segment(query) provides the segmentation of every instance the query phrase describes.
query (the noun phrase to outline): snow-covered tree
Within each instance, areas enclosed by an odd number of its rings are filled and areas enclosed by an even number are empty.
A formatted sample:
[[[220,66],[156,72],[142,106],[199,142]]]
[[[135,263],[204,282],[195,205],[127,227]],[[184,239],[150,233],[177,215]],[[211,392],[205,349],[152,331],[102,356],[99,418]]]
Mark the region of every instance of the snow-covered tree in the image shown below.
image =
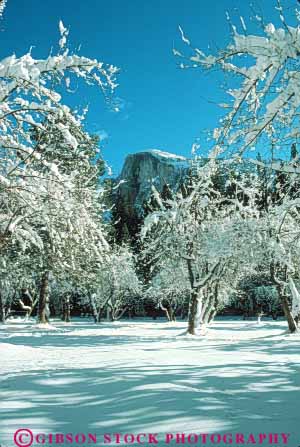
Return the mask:
[[[96,140],[85,132],[83,128],[85,113],[74,112],[64,102],[63,85],[67,91],[76,77],[84,82],[97,85],[102,93],[109,94],[115,87],[116,68],[98,61],[71,53],[66,46],[68,31],[60,21],[59,26],[60,33],[59,50],[57,55],[51,55],[43,60],[35,60],[30,52],[18,59],[14,54],[0,62],[0,256],[5,254],[6,248],[13,247],[20,257],[30,256],[40,278],[39,320],[45,323],[45,307],[49,278],[52,274],[64,276],[82,272],[82,258],[92,257],[92,262],[103,262],[108,245],[106,241],[101,215],[101,195],[97,189],[98,177],[102,170],[102,162],[97,153]],[[7,269],[2,269],[1,284],[7,284]]]
[[[147,217],[142,232],[142,237],[144,241],[144,257],[161,268],[171,259],[175,262],[185,263],[186,273],[188,278],[190,292],[188,326],[188,333],[195,335],[200,331],[202,323],[206,323],[211,320],[220,302],[226,295],[225,290],[231,287],[223,278],[238,278],[237,269],[250,269],[254,255],[254,245],[257,237],[256,232],[256,225],[259,215],[256,204],[256,190],[248,187],[248,183],[242,179],[235,182],[235,191],[233,197],[226,197],[215,187],[214,182],[217,171],[222,172],[221,163],[212,158],[210,160],[197,162],[192,172],[190,183],[185,190],[180,193],[165,206],[161,201],[161,210],[154,212]]]
[[[111,321],[119,320],[126,312],[132,313],[138,305],[142,296],[142,292],[141,285],[136,273],[134,256],[128,247],[124,245],[120,247],[117,246],[113,247],[108,256],[106,262],[98,272],[94,281],[87,286],[91,289],[87,296],[90,302],[96,322],[100,322],[105,313]]]
[[[168,321],[176,321],[176,314],[180,311],[183,317],[185,314],[189,293],[189,282],[185,262],[182,260],[172,260],[169,264],[166,258],[166,261],[159,265],[158,271],[149,282],[144,293],[144,298],[149,303],[151,302],[153,306],[164,311]]]
[[[298,255],[293,253],[293,246],[297,247],[298,231],[293,231],[292,226],[297,224],[298,214],[297,194],[291,193],[296,191],[300,172],[297,153],[297,143],[299,136],[299,108],[300,104],[299,85],[299,57],[300,53],[299,24],[299,13],[296,9],[297,26],[292,26],[287,23],[281,3],[278,1],[277,8],[280,25],[265,24],[263,18],[256,16],[261,30],[255,35],[247,34],[246,21],[242,20],[242,32],[238,32],[236,27],[232,26],[231,41],[227,47],[221,49],[214,54],[206,54],[198,48],[194,48],[180,28],[182,39],[191,49],[188,57],[175,49],[174,53],[182,59],[181,68],[193,67],[208,70],[219,68],[225,72],[228,80],[233,84],[227,91],[229,100],[221,105],[226,110],[219,126],[213,131],[212,154],[217,157],[232,158],[241,161],[243,156],[259,167],[277,172],[272,178],[277,180],[276,191],[268,186],[265,190],[265,196],[261,202],[262,207],[260,224],[262,240],[257,248],[265,247],[265,257],[259,261],[268,269],[277,291],[291,332],[297,330],[287,293],[289,287],[294,301],[298,301],[297,289],[292,285],[297,277]],[[263,159],[251,158],[251,151],[259,152],[263,149]],[[291,161],[287,161],[291,147],[292,151]],[[293,304],[292,308],[299,308]]]

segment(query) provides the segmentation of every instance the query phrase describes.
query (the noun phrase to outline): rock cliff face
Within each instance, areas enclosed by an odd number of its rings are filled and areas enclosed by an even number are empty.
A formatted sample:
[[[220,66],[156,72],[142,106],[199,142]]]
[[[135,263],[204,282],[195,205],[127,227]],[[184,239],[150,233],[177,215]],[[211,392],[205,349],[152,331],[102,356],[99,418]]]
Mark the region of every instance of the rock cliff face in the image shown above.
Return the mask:
[[[143,220],[146,203],[150,200],[152,192],[152,184],[160,193],[167,184],[170,190],[176,190],[188,172],[189,166],[189,162],[186,158],[169,153],[156,150],[147,151],[128,155],[126,159],[120,175],[116,182],[119,186],[116,188],[113,200],[114,206],[113,213],[113,217],[115,224],[115,236],[117,242],[130,241],[135,241]]]
[[[123,203],[129,213],[135,213],[141,216],[143,204],[150,198],[152,184],[160,193],[166,183],[173,191],[178,186],[188,172],[189,165],[188,158],[157,150],[151,150],[143,152],[128,155],[125,161],[119,180],[121,183],[119,187],[119,196]]]

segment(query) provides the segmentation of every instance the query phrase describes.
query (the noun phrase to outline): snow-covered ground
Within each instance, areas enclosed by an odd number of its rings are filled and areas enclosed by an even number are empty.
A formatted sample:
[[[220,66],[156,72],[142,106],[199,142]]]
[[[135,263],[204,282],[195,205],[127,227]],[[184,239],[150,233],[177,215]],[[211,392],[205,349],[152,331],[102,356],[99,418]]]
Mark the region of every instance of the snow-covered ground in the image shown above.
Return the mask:
[[[298,335],[286,335],[286,322],[263,321],[259,326],[256,322],[222,319],[215,322],[205,337],[194,338],[183,335],[186,323],[180,322],[172,324],[161,321],[124,321],[97,325],[83,318],[68,325],[58,321],[53,321],[56,328],[42,329],[30,322],[14,321],[0,327],[1,374],[0,427],[0,445],[13,446],[13,433],[20,428],[29,428],[35,433],[43,432],[48,433],[97,433],[99,437],[106,433],[176,433],[291,433],[288,445],[297,447],[300,442],[299,414],[300,380],[300,339]]]

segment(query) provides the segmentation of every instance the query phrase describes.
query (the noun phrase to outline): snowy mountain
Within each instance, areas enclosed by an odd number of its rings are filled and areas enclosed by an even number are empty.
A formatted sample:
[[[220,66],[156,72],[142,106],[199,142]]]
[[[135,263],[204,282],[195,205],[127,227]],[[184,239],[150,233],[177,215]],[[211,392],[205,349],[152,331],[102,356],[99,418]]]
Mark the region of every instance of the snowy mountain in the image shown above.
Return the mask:
[[[129,213],[135,213],[140,214],[142,206],[150,197],[152,185],[160,192],[167,183],[172,190],[176,188],[187,174],[189,167],[189,160],[185,157],[158,150],[151,150],[128,155],[125,162],[119,178],[120,185],[119,190],[119,194],[122,201]]]

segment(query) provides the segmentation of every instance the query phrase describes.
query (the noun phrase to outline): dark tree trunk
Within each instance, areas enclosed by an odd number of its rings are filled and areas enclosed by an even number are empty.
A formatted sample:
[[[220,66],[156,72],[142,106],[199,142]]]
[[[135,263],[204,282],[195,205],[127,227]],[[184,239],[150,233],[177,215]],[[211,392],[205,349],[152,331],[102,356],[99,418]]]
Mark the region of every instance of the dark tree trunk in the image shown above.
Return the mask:
[[[172,307],[171,305],[169,308],[169,312],[170,318],[172,322],[176,322],[176,312]]]
[[[0,294],[0,323],[5,323],[5,317],[6,315],[5,308],[2,297],[1,292]]]
[[[43,273],[41,281],[39,298],[38,315],[38,322],[43,324],[48,323],[48,318],[46,314],[46,308],[48,295],[49,283],[49,271],[47,271]]]
[[[199,325],[199,321],[197,321],[197,317],[199,314],[199,307],[202,303],[202,300],[200,303],[199,290],[195,286],[195,278],[191,259],[187,259],[187,263],[189,279],[191,289],[190,296],[188,316],[188,328],[187,333],[195,336]]]
[[[287,297],[283,292],[283,291],[280,292],[278,291],[279,296],[281,301],[284,313],[285,316],[287,320],[290,333],[293,333],[297,331],[297,326],[290,309]]]
[[[217,313],[217,312],[216,308],[213,308],[210,313],[208,317],[208,324],[213,321]]]
[[[97,315],[97,319],[96,321],[97,323],[101,323],[102,319],[104,318],[104,314],[106,307],[106,302],[105,305],[102,306],[99,310]],[[107,319],[109,319],[109,316],[107,316]],[[107,312],[109,312],[108,310]]]
[[[126,308],[123,309],[118,311],[116,310],[115,309],[112,313],[111,311],[111,321],[113,322],[121,319],[125,313],[128,309]]]
[[[70,322],[70,298],[68,297],[64,300],[63,307],[63,316],[62,320],[65,322]]]
[[[209,315],[211,314],[213,307],[214,301],[214,297],[212,293],[210,293],[206,303],[203,307],[201,319],[204,324],[206,324],[207,323],[209,319]]]
[[[285,317],[286,317],[288,323],[288,327],[291,334],[297,331],[297,326],[293,316],[290,309],[287,297],[285,293],[286,282],[280,280],[276,275],[276,266],[274,262],[273,261],[270,265],[270,271],[272,280],[276,287],[279,299],[281,302]],[[286,268],[285,270],[285,280],[287,281],[288,277]]]
[[[217,281],[216,283],[213,290],[213,303],[211,308],[207,317],[207,321],[208,325],[213,320],[217,313],[217,310],[219,302],[219,296],[218,298],[219,290],[219,285]]]
[[[69,299],[67,303],[66,316],[66,322],[70,322],[71,318],[71,310],[70,301]]]
[[[98,323],[98,315],[96,311],[95,313],[93,309],[92,313],[94,320],[95,323]]]
[[[105,309],[106,311],[106,316],[107,320],[111,320],[112,319],[111,312],[107,306],[107,301],[108,303],[109,299],[97,310],[95,309],[93,314],[95,322],[96,323],[101,323],[101,322],[104,317]]]
[[[90,298],[90,302],[92,311],[92,315],[94,319],[95,324],[100,322],[100,317],[101,309],[99,310],[97,310],[96,305],[92,299],[93,298]]]
[[[217,313],[217,304],[214,304],[211,308],[206,317],[206,320],[208,324],[212,322],[214,319]]]

